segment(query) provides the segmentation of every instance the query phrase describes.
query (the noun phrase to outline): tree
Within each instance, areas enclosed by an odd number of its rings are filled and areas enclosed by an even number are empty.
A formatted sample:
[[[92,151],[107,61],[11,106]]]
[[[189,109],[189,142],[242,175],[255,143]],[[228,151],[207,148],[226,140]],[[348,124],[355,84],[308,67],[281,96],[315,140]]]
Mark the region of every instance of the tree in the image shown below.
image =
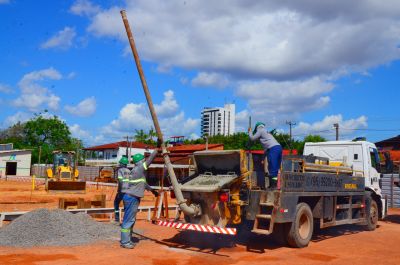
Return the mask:
[[[40,114],[36,114],[32,119],[24,123],[18,123],[1,132],[0,133],[0,141],[3,143],[14,143],[14,148],[21,149],[32,149],[32,163],[38,163],[39,147],[41,147],[41,162],[46,163],[52,163],[52,152],[56,150],[71,151],[76,151],[83,148],[81,140],[72,137],[67,124],[56,116],[50,117],[51,118],[44,117]]]
[[[151,127],[148,132],[147,137],[148,137],[145,142],[149,144],[155,145],[156,144],[156,140],[158,136],[156,132],[153,127]]]
[[[27,122],[24,127],[25,137],[25,142],[26,146],[32,149],[32,160],[34,163],[38,161],[39,145],[42,149],[41,156],[41,161],[48,163],[52,163],[52,152],[56,150],[71,151],[76,151],[83,148],[81,140],[73,138],[66,123],[62,121],[56,116],[50,118],[46,118],[39,114]]]
[[[149,137],[148,134],[145,133],[143,129],[139,129],[141,130],[135,130],[135,135],[134,137],[135,141],[142,142],[144,143],[148,138]]]
[[[262,147],[259,141],[251,142],[249,139],[248,134],[243,132],[239,132],[229,136],[219,135],[213,136],[208,138],[208,142],[211,144],[223,144],[225,150],[241,149],[248,150],[262,150]],[[290,138],[289,134],[283,133],[279,133],[275,130],[273,130],[269,133],[271,133],[284,149],[290,149],[297,150],[299,154],[302,154],[304,147],[304,142],[322,142],[327,140],[319,135],[309,135],[302,140],[292,140],[290,143]],[[206,139],[198,138],[200,139],[185,140],[184,144],[204,144]]]
[[[319,135],[313,135],[309,134],[311,135],[307,135],[298,147],[297,149],[298,149],[299,154],[302,154],[304,149],[304,146],[306,142],[325,142],[326,140],[325,138]]]
[[[25,134],[24,128],[25,124],[20,122],[19,122],[2,131],[0,131],[0,143],[13,143],[14,148],[16,149],[20,149],[24,148],[24,144]]]

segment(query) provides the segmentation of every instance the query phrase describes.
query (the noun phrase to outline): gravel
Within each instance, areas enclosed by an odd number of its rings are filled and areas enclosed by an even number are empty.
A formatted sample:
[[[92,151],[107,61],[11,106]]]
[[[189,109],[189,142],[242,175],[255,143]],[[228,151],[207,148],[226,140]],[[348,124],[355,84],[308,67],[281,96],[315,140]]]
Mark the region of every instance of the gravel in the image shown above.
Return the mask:
[[[119,227],[114,225],[97,222],[88,215],[84,213],[79,213],[75,214],[59,209],[52,210],[46,209],[39,209],[25,214],[16,219],[6,226],[0,229],[0,246],[7,246],[28,247],[37,246],[70,246],[88,244],[99,240],[116,239],[119,237]]]

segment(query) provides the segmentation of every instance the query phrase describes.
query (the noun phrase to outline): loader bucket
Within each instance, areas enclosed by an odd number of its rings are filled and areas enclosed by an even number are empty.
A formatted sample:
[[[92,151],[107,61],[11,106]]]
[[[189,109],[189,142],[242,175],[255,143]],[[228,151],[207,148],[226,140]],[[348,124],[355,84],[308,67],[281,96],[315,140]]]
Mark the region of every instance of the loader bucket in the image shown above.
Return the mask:
[[[85,193],[86,189],[86,182],[82,181],[49,181],[47,187],[47,191],[52,192],[64,192],[81,193]]]

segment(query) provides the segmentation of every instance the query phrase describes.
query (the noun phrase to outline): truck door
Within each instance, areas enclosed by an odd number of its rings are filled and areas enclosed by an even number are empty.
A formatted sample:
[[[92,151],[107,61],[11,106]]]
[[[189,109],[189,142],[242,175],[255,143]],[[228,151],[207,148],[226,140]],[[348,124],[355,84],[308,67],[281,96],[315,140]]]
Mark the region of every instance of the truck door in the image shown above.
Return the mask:
[[[362,176],[367,178],[367,176],[368,168],[364,168],[364,160],[365,158],[363,156],[362,146],[360,145],[353,145],[352,152],[353,153],[349,154],[349,165],[352,166],[353,166],[354,174],[356,176]]]
[[[369,172],[370,182],[366,184],[374,190],[376,191],[380,190],[379,186],[380,170],[380,163],[379,156],[378,152],[376,148],[368,147],[369,153],[369,158],[370,162],[369,167]]]

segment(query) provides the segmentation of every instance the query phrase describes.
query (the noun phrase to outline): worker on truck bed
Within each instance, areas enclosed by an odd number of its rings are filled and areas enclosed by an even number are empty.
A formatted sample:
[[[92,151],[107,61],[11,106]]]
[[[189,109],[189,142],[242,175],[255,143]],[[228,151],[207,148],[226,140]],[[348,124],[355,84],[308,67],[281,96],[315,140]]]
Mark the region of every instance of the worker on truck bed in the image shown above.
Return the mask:
[[[268,163],[268,173],[270,185],[268,186],[271,188],[275,188],[277,184],[277,178],[281,163],[282,159],[282,148],[280,144],[276,140],[265,128],[265,124],[261,122],[257,122],[255,125],[253,132],[252,132],[250,126],[248,131],[249,133],[249,137],[251,141],[259,140],[264,150],[264,154],[267,159]]]
[[[144,189],[148,190],[152,192],[154,196],[158,196],[158,192],[153,189],[147,184],[145,176],[145,172],[148,168],[157,154],[159,149],[155,149],[147,159],[141,154],[135,154],[133,157],[133,162],[135,163],[135,167],[132,169],[131,173],[128,178],[124,178],[122,187],[124,208],[124,214],[123,221],[121,227],[121,247],[130,249],[134,248],[135,244],[131,240],[131,236],[133,225],[135,224],[136,216],[140,202],[141,198],[144,197]]]
[[[119,225],[120,223],[120,214],[119,207],[120,203],[123,199],[123,194],[121,190],[122,188],[123,179],[125,178],[129,178],[129,176],[131,172],[127,167],[127,166],[129,162],[127,157],[123,155],[119,161],[119,167],[117,171],[117,176],[118,186],[117,193],[114,200],[115,224]]]

